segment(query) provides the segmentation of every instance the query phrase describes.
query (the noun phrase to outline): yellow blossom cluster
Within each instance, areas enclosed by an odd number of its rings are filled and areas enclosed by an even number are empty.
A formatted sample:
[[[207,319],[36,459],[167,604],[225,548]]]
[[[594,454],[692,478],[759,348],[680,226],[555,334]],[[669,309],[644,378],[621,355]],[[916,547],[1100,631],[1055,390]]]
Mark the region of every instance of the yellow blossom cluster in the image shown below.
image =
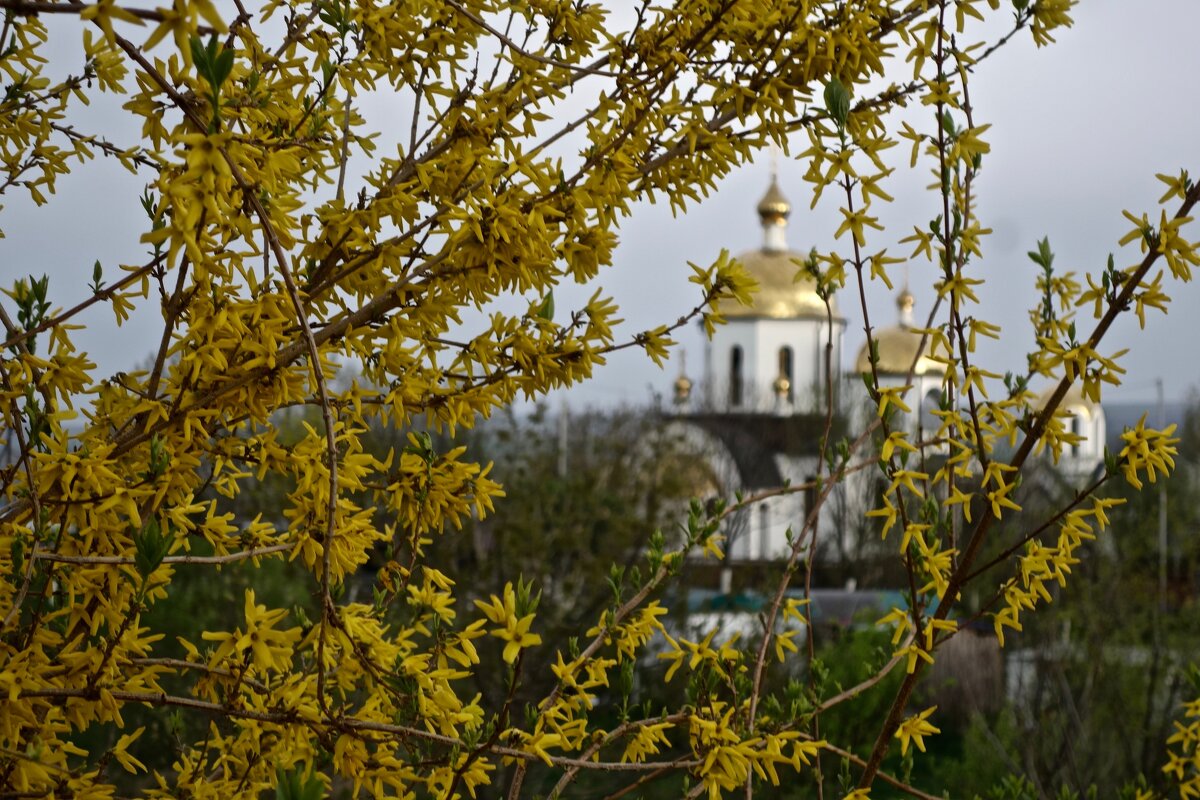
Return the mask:
[[[664,199],[675,211],[708,196],[727,175],[770,144],[785,152],[797,141],[815,204],[824,197],[838,205],[833,250],[800,265],[826,295],[852,283],[890,282],[895,266],[923,256],[933,264],[939,309],[920,330],[930,359],[945,369],[936,427],[921,440],[900,424],[913,411],[905,382],[881,381],[876,365],[863,378],[875,406],[872,428],[853,444],[823,437],[827,468],[809,484],[820,504],[853,472],[878,469],[882,492],[868,519],[898,530],[908,607],[883,620],[907,672],[851,797],[866,797],[892,741],[923,750],[933,709],[904,718],[906,701],[937,647],[959,629],[954,611],[993,525],[1020,512],[1020,480],[1027,457],[1072,443],[1057,406],[1072,383],[1095,401],[1121,368],[1100,344],[1116,315],[1166,308],[1165,276],[1187,281],[1199,255],[1187,239],[1197,189],[1186,173],[1162,177],[1168,207],[1156,215],[1130,215],[1139,261],[1086,279],[1053,272],[1047,248],[1028,375],[1003,380],[976,362],[976,342],[1000,328],[976,317],[983,280],[976,269],[989,230],[977,216],[977,175],[993,132],[968,102],[968,79],[989,54],[1026,29],[1040,46],[1071,21],[1072,0],[1023,4],[1014,18],[994,0],[686,0],[641,6],[632,22],[606,6],[565,0],[275,1],[227,6],[192,0],[151,8],[118,0],[0,4],[0,192],[25,195],[49,214],[59,178],[105,158],[135,174],[141,235],[125,250],[129,263],[95,265],[86,299],[63,309],[48,278],[7,276],[0,301],[0,796],[102,798],[139,794],[148,797],[563,795],[583,774],[613,780],[616,797],[661,774],[686,772],[693,797],[822,777],[821,756],[852,756],[820,733],[819,713],[860,694],[855,686],[830,696],[815,685],[814,641],[793,584],[814,541],[819,504],[791,540],[794,546],[774,594],[749,633],[694,633],[670,627],[667,586],[692,553],[722,558],[723,524],[762,496],[706,509],[698,501],[672,540],[650,546],[647,570],[615,590],[595,626],[567,642],[542,641],[536,582],[515,578],[494,594],[429,562],[430,543],[490,514],[504,494],[489,465],[458,443],[441,443],[516,402],[591,378],[610,352],[635,347],[660,364],[674,346],[674,332],[698,321],[710,333],[722,322],[722,301],[748,302],[755,287],[728,255],[692,268],[695,296],[642,332],[623,328],[616,303],[594,285],[615,257],[620,224],[640,203]],[[1053,547],[1034,535],[1001,559],[1009,573],[998,631],[1065,581],[1078,549],[1105,521],[1105,500],[1066,514]],[[228,623],[177,638],[161,621],[181,612],[180,576],[289,566],[311,602],[288,606],[251,580],[240,588]],[[930,169],[939,213],[907,238],[910,260],[881,247],[891,148],[911,142],[911,162]],[[96,346],[81,322],[111,313],[118,327],[138,314],[161,320],[147,364],[135,370],[102,375],[86,349]],[[1128,481],[1154,480],[1173,466],[1172,430],[1127,432],[1119,461]],[[634,676],[660,672],[675,706],[660,713],[637,703]],[[111,131],[79,128],[80,106],[100,97],[130,122]],[[259,486],[282,487],[282,508],[235,513]],[[573,308],[556,308],[555,287],[591,284],[591,297]],[[1033,376],[1057,381],[1054,400],[1039,407],[1026,385]],[[494,702],[475,687],[483,674],[508,681],[508,695]],[[1085,337],[1072,320],[1075,306],[1091,306],[1098,323]],[[160,713],[172,735],[155,743],[140,719]],[[366,446],[367,431],[399,432],[382,451]],[[807,670],[809,685],[775,688]],[[402,122],[378,125],[381,105]]]
[[[1185,704],[1183,720],[1174,722],[1174,730],[1167,740],[1168,749],[1167,753],[1168,761],[1162,768],[1177,789],[1181,799],[1200,797],[1200,700],[1193,700]]]

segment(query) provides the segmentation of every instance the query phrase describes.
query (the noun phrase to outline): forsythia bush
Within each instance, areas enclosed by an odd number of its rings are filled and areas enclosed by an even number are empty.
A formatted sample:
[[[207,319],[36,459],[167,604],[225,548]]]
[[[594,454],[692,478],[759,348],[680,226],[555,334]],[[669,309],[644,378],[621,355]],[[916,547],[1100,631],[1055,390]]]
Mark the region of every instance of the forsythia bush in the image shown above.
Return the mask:
[[[1046,45],[1070,21],[1071,0],[956,0],[687,0],[612,10],[571,0],[290,1],[224,5],[188,0],[151,10],[131,3],[0,0],[2,191],[46,202],[63,174],[112,158],[144,180],[144,261],[92,272],[92,295],[77,308],[58,309],[46,278],[6,276],[0,414],[12,457],[0,470],[0,797],[112,797],[117,790],[161,797],[315,797],[326,791],[442,797],[568,793],[602,773],[621,791],[670,775],[689,797],[820,779],[821,757],[846,758],[859,798],[880,778],[925,797],[879,767],[890,746],[912,753],[938,733],[928,710],[908,708],[916,680],[959,625],[968,581],[997,592],[991,613],[1001,636],[1067,581],[1079,548],[1105,526],[1111,502],[1086,491],[1054,521],[1032,520],[985,573],[977,559],[999,520],[1021,512],[1014,492],[1029,457],[1074,441],[1056,406],[1074,382],[1094,400],[1122,371],[1102,339],[1118,315],[1167,307],[1165,280],[1188,280],[1200,256],[1185,227],[1200,191],[1185,172],[1164,177],[1163,211],[1128,213],[1127,254],[1081,281],[1053,270],[1046,252],[1028,374],[1002,380],[974,359],[975,338],[999,333],[972,311],[982,280],[974,272],[989,230],[976,216],[976,174],[990,150],[983,113],[967,102],[970,76],[1015,29]],[[906,394],[865,376],[879,413],[873,433],[828,454],[818,497],[858,468],[880,469],[886,490],[871,515],[911,578],[910,606],[886,617],[900,686],[866,757],[847,752],[819,719],[879,679],[822,698],[774,696],[770,674],[806,657],[796,631],[805,609],[784,594],[801,569],[816,516],[795,533],[793,552],[753,647],[716,635],[695,642],[664,629],[661,591],[689,553],[719,552],[722,519],[754,497],[686,512],[680,533],[656,538],[640,568],[615,582],[612,606],[557,655],[545,696],[530,708],[486,707],[466,687],[476,670],[505,670],[516,687],[525,651],[539,646],[536,588],[515,576],[501,594],[467,604],[455,596],[469,576],[447,575],[422,560],[427,543],[490,511],[503,489],[460,448],[438,450],[424,428],[452,433],[513,402],[581,381],[613,350],[635,346],[661,361],[679,324],[720,324],[719,299],[747,299],[753,286],[733,260],[695,268],[696,307],[676,323],[619,338],[617,308],[599,291],[582,308],[554,309],[556,284],[593,282],[612,260],[618,222],[643,199],[685,207],[766,146],[799,142],[816,203],[823,192],[843,209],[837,251],[817,253],[811,266],[824,290],[887,278],[888,267],[910,257],[933,262],[939,306],[926,335],[947,373],[935,441],[914,443],[892,424]],[[282,560],[302,566],[315,599],[313,615],[271,606],[249,585],[236,626],[170,641],[146,622],[150,609],[170,603],[178,575]],[[89,359],[75,315],[108,307],[118,323],[143,304],[161,307],[162,328],[149,369],[103,376]],[[884,151],[902,143],[932,175],[937,217],[917,224],[901,255],[878,249],[872,204],[889,201]],[[1141,484],[1172,467],[1172,433],[1137,426],[1102,478]],[[95,94],[113,94],[142,127],[136,143],[77,127],[75,109]],[[221,504],[271,474],[289,486],[282,516],[237,520]],[[647,709],[629,701],[629,670],[660,655],[675,705]],[[194,741],[149,741],[127,720],[149,708],[199,721]],[[361,434],[378,423],[415,432],[383,457],[365,450]],[[410,120],[396,129],[370,130],[361,109],[382,96]],[[282,441],[273,419],[298,406],[313,411],[299,440]],[[1035,375],[1058,381],[1051,401],[1039,406],[1026,386]],[[980,21],[997,13],[1012,23],[987,41]],[[174,748],[169,769],[148,770],[141,759]],[[347,583],[367,568],[371,590],[356,601]],[[931,445],[950,455],[926,471],[922,451]],[[500,663],[480,663],[483,641],[497,641]],[[524,297],[524,313],[498,311],[502,297]],[[334,380],[350,364],[360,377]]]

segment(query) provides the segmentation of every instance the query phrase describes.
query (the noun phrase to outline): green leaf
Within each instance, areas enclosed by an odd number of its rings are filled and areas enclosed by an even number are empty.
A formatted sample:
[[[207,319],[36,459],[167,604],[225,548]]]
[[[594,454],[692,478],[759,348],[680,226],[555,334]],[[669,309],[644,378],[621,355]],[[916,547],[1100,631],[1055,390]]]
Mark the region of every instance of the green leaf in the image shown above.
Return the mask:
[[[223,49],[217,57],[214,64],[213,71],[216,86],[223,85],[231,73],[234,60],[234,51],[230,49]]]
[[[192,36],[189,40],[190,48],[193,62],[199,74],[206,77],[211,70],[208,53],[203,44],[198,36]]]
[[[631,660],[626,660],[621,664],[618,682],[619,691],[621,696],[627,699],[632,695],[634,686],[634,662]]]
[[[1054,256],[1049,244],[1048,237],[1039,240],[1036,251],[1031,251],[1027,253],[1029,258],[1045,270],[1049,271],[1052,267]]]
[[[145,477],[153,479],[159,477],[165,473],[170,463],[170,454],[165,448],[162,439],[156,434],[151,438],[150,445],[150,453],[149,468],[145,474]]]
[[[276,800],[322,800],[325,795],[325,788],[323,783],[306,768],[303,773],[297,767],[286,771],[281,767],[277,767]]]
[[[847,89],[837,77],[833,77],[826,85],[824,91],[824,98],[826,110],[838,126],[839,131],[844,129],[848,117],[850,105],[850,95]]]
[[[135,538],[135,566],[139,574],[145,580],[158,568],[166,554],[169,546],[169,539],[162,534],[159,524],[156,519],[151,518]]]
[[[535,314],[539,318],[548,321],[552,321],[555,313],[555,307],[553,291],[551,289],[543,300]]]
[[[956,130],[953,118],[949,111],[945,111],[941,121],[941,126],[944,131],[952,137],[956,134]]]

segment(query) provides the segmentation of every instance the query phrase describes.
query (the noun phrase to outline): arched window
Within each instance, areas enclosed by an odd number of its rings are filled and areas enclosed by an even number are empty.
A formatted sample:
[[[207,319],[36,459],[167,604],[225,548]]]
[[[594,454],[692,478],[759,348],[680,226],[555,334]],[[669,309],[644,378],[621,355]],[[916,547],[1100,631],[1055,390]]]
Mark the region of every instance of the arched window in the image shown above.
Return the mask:
[[[795,392],[794,362],[793,351],[791,346],[784,346],[780,348],[778,355],[778,376],[786,380],[787,384],[786,399],[789,403],[794,402]]]
[[[770,511],[768,505],[764,504],[760,507],[760,518],[759,549],[758,558],[765,560],[771,558],[772,555],[770,545]]]
[[[942,393],[940,388],[933,388],[926,392],[921,404],[919,418],[920,433],[924,436],[938,431],[940,424],[940,419],[936,413],[942,409]]]
[[[804,505],[802,522],[807,523],[808,516],[817,506],[819,495],[817,486],[818,478],[816,475],[808,475],[805,480],[806,486],[803,492],[803,497]]]
[[[743,380],[743,354],[742,349],[739,345],[735,345],[731,348],[730,361],[729,402],[732,407],[742,406],[744,393]]]
[[[1072,435],[1079,436],[1082,434],[1082,426],[1080,417],[1077,411],[1071,416],[1070,423],[1070,432]],[[1080,455],[1080,443],[1071,444],[1071,455],[1077,457]]]

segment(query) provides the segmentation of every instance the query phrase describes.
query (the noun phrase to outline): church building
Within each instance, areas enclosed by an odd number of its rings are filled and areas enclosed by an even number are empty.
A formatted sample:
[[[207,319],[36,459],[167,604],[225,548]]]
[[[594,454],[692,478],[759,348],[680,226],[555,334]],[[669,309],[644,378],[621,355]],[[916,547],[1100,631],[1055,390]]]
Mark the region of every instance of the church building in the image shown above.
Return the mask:
[[[828,426],[831,445],[845,436],[852,440],[876,417],[860,376],[872,372],[872,354],[865,342],[847,367],[842,366],[847,323],[836,297],[823,298],[807,269],[809,253],[791,248],[788,239],[789,203],[774,178],[756,209],[762,225],[762,245],[736,257],[759,285],[750,307],[724,300],[720,308],[727,321],[704,346],[702,374],[696,383],[682,371],[674,383],[672,423],[709,461],[701,493],[727,498],[812,482],[819,471],[823,436]],[[915,298],[906,286],[897,294],[895,323],[873,330],[876,347],[875,372],[881,386],[911,386],[905,398],[912,411],[897,418],[912,441],[922,441],[937,432],[945,365],[930,357],[924,320],[915,320]],[[799,534],[816,503],[816,489],[777,495],[734,517],[725,529],[727,561],[735,567],[784,559],[790,550],[789,531]],[[816,538],[823,559],[833,563],[852,559],[865,529],[863,514],[874,501],[875,470],[862,470],[836,488],[821,509]],[[1105,428],[1103,410],[1074,392],[1063,406],[1071,415],[1071,430],[1084,438],[1064,456],[1059,468],[1069,480],[1089,474],[1103,459]]]

